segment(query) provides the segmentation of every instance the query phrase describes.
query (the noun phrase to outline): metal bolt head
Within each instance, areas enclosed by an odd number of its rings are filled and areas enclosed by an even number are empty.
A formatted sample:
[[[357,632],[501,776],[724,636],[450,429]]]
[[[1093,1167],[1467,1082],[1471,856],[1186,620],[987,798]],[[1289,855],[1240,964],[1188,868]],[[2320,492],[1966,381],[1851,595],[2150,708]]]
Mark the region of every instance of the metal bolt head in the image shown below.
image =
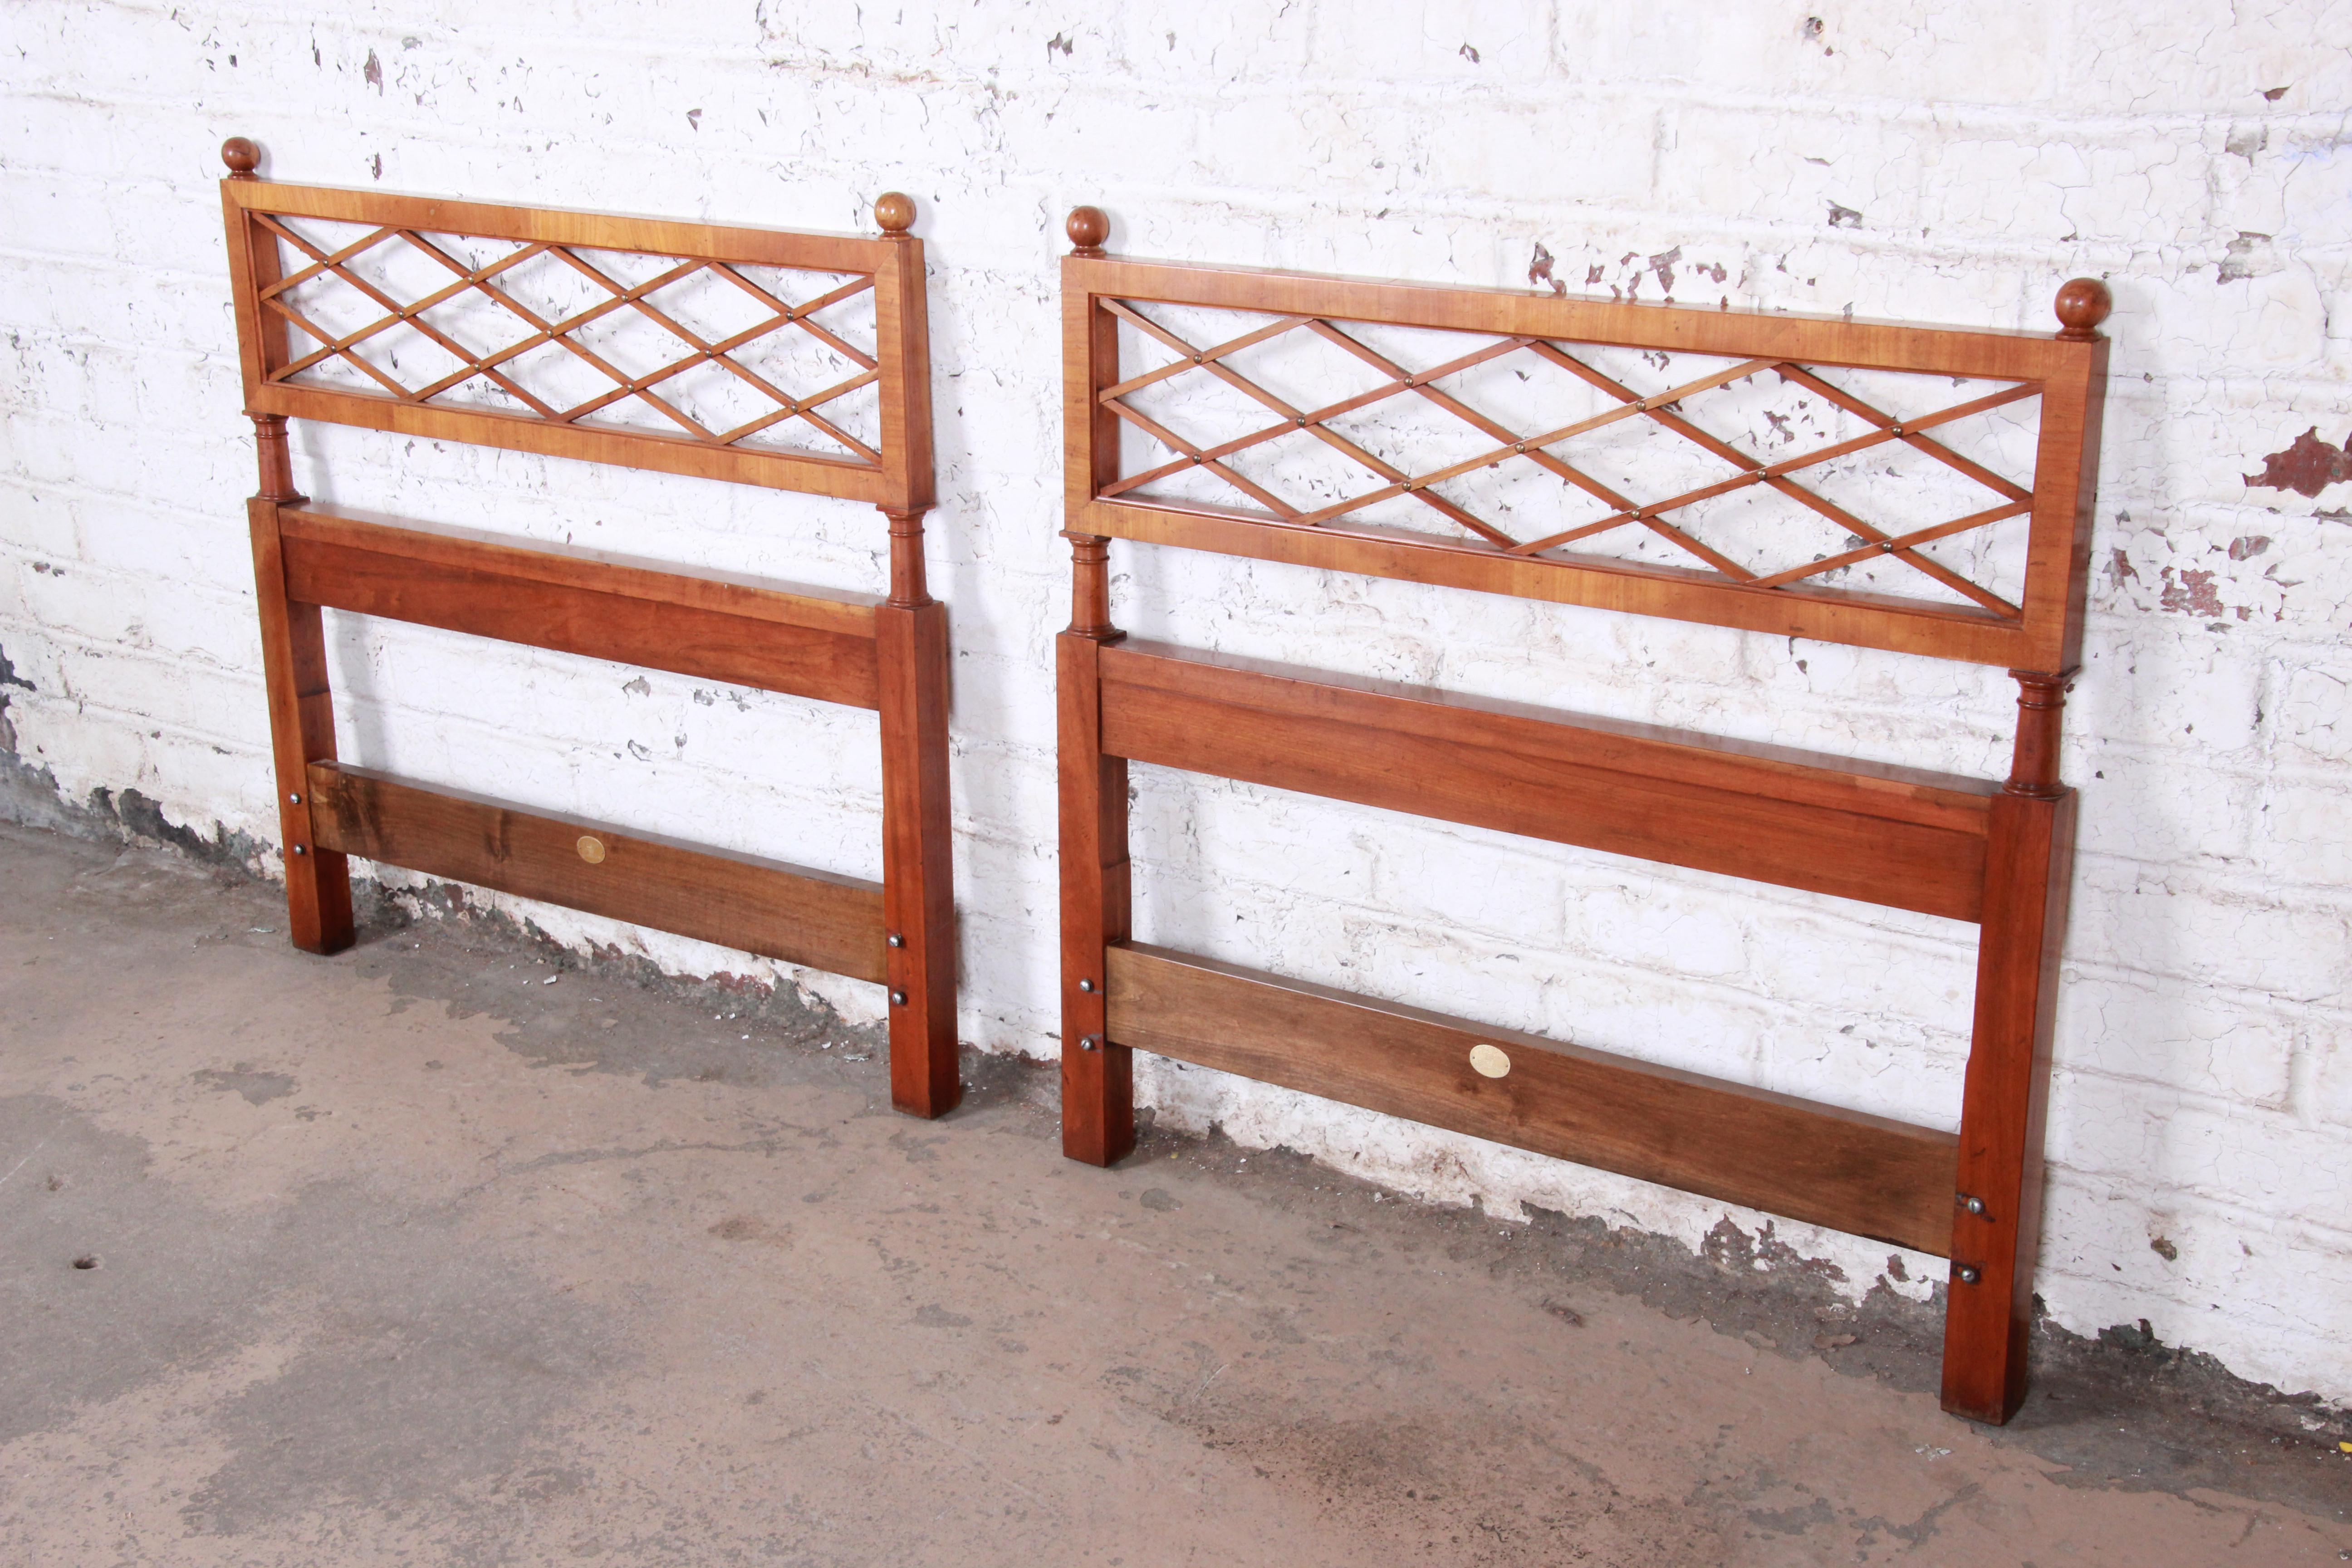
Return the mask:
[[[1980,1281],[1980,1270],[1974,1266],[1961,1265],[1955,1268],[1955,1277],[1960,1284],[1974,1285]]]
[[[894,932],[887,936],[887,945],[892,948],[902,948],[906,945],[903,934]]]
[[[894,990],[890,994],[890,1000],[893,1005],[904,1005],[908,1000],[905,991]]]
[[[289,803],[299,805],[303,801],[300,793],[290,793],[288,797]]]
[[[1089,978],[1082,978],[1078,984],[1078,987],[1082,993],[1093,993],[1095,989],[1094,982]]]
[[[1982,1198],[1971,1195],[1962,1197],[1961,1205],[1970,1215],[1982,1216],[1987,1213],[1987,1206]]]
[[[307,847],[298,844],[292,847],[292,853],[297,856],[303,856],[307,854]]]
[[[1089,1035],[1082,1037],[1079,1043],[1082,1051],[1091,1052],[1098,1050],[1102,1043],[1102,1037]]]

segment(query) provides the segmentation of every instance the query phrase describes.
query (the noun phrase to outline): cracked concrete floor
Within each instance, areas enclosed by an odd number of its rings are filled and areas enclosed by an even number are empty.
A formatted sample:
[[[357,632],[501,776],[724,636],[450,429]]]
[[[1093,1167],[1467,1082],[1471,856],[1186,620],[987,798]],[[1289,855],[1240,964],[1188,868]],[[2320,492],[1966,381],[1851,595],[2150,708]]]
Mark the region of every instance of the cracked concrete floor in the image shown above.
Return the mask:
[[[871,1038],[772,1005],[752,1015],[545,961],[547,952],[466,923],[383,927],[331,962],[291,952],[272,889],[182,859],[0,828],[0,1563],[1164,1564],[2308,1563],[2352,1557],[2352,1469],[2250,1452],[2242,1488],[2225,1438],[2194,1433],[2074,1463],[1944,1417],[1927,1393],[1661,1305],[1584,1266],[1574,1235],[1403,1205],[1296,1161],[1162,1135],[1111,1173],[1058,1158],[1045,1074],[982,1062],[970,1106],[938,1125],[894,1116]],[[2153,1456],[2202,1446],[2210,1463],[2151,1481]]]

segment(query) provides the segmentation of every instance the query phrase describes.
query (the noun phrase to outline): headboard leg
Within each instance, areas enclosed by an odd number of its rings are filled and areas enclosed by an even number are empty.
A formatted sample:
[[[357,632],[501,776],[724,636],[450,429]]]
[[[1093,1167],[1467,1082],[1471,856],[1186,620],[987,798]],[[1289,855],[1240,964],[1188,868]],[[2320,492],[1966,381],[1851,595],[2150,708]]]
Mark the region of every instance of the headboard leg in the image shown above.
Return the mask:
[[[254,415],[261,486],[248,506],[289,907],[289,930],[294,946],[316,953],[333,953],[352,945],[354,929],[346,856],[319,847],[313,826],[309,763],[335,760],[335,732],[320,607],[288,597],[279,527],[279,508],[306,500],[293,488],[285,416]]]
[[[1135,1140],[1131,1052],[1108,1039],[1106,949],[1130,935],[1130,887],[1128,851],[1128,770],[1125,759],[1102,754],[1099,662],[1102,647],[1125,637],[1109,622],[1107,539],[1070,533],[1075,561],[1073,624],[1057,638],[1064,1152],[1071,1159],[1108,1166],[1132,1151]]]
[[[2011,672],[2020,682],[2020,722],[2012,775],[1990,806],[1973,1039],[1964,1086],[1942,1389],[1945,1410],[1991,1425],[2007,1422],[2024,1398],[2043,1180],[2043,1129],[2058,974],[2070,887],[2076,796],[2058,784],[2058,724],[2071,673]]]
[[[930,1119],[954,1109],[961,1096],[955,1008],[955,935],[947,721],[950,666],[946,606],[929,596],[924,583],[921,511],[888,511],[891,542],[891,595],[876,612],[877,654],[880,684],[890,1070],[893,1103],[900,1110]]]

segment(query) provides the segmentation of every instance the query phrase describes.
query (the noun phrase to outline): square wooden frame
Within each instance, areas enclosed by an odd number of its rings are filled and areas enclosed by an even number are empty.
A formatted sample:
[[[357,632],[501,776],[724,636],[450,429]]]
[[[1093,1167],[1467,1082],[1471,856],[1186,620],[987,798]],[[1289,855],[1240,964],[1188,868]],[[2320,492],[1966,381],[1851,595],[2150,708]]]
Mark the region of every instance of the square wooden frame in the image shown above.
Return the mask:
[[[1108,1165],[1134,1144],[1131,1050],[1140,1048],[1950,1258],[1942,1403],[1961,1416],[2005,1422],[2024,1394],[2051,1029],[2076,802],[2056,778],[2060,708],[2077,663],[2106,358],[2105,287],[2079,279],[2061,291],[2056,336],[1629,304],[1117,258],[1101,253],[1102,216],[1079,208],[1064,267],[1066,531],[1074,545],[1074,620],[1058,640],[1065,1153]],[[1773,361],[2031,382],[2042,398],[2024,593],[2011,613],[1810,587],[1776,587],[1603,558],[1531,559],[1475,537],[1463,542],[1132,496],[1118,469],[1119,308],[1135,300],[1237,310],[1326,323],[1374,322]],[[1134,760],[1969,921],[1980,926],[1977,1012],[1957,1135],[1133,942],[1126,770]],[[2015,762],[2005,784],[1888,767],[1128,641],[1110,621],[1107,553],[1114,537],[2005,667],[2021,687]]]
[[[919,1116],[940,1116],[960,1100],[947,752],[947,609],[925,591],[921,531],[932,489],[925,268],[908,197],[878,202],[879,239],[717,226],[268,183],[253,177],[259,149],[232,139],[222,192],[247,407],[256,425],[261,489],[249,506],[293,943],[326,954],[353,942],[348,855],[628,921],[887,985],[893,1103]],[[406,241],[438,233],[660,256],[708,266],[753,265],[864,275],[875,292],[877,349],[866,380],[878,384],[881,438],[871,463],[734,444],[294,381],[296,322],[277,297],[288,286],[286,216],[363,225]],[[884,875],[880,884],[520,808],[338,762],[321,609],[374,616],[877,710],[882,747]],[[310,501],[294,489],[287,436],[289,416],[871,502],[888,518],[892,576],[887,599],[698,573],[588,550],[530,545]],[[311,276],[335,269],[335,258],[312,251]]]

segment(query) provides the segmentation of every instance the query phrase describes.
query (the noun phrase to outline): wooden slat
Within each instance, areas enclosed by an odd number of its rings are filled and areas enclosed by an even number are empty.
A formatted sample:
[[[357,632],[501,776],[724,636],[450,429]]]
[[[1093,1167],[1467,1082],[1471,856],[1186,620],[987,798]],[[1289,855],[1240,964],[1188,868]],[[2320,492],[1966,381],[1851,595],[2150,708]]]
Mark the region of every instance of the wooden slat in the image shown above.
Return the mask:
[[[597,823],[527,812],[484,797],[422,786],[369,770],[320,763],[309,772],[320,844],[339,852],[635,923],[878,984],[887,976],[883,891],[879,884],[630,832]],[[604,859],[593,864],[579,852],[583,834],[601,843]]]
[[[1540,295],[1522,289],[1427,285],[1276,270],[1074,255],[1064,260],[1064,289],[1100,297],[1199,306],[1607,344],[1741,359],[1768,358],[1976,378],[2037,380],[2082,375],[2092,345],[2017,330],[1965,330],[1775,311],[1717,310]]]
[[[677,221],[626,215],[481,203],[348,188],[235,180],[222,182],[225,197],[232,205],[270,214],[408,229],[844,273],[875,272],[887,262],[888,240],[851,236]]]
[[[1942,1257],[1950,1248],[1958,1140],[1955,1135],[1265,974],[1157,948],[1122,944],[1108,951],[1108,1030],[1117,1043]],[[1509,1058],[1507,1076],[1487,1079],[1470,1065],[1472,1047],[1496,1046]]]
[[[1969,605],[1939,606],[1915,599],[1798,585],[1760,589],[1732,583],[1714,574],[1594,555],[1534,557],[1512,554],[1477,541],[1456,542],[1363,526],[1311,526],[1206,505],[1100,500],[1080,493],[1085,469],[1073,469],[1066,509],[1068,529],[1097,535],[1739,629],[2008,668],[2026,668],[2052,633],[2029,616],[2026,626]]]
[[[1962,920],[1976,920],[1981,908],[1987,811],[1995,785],[1944,774],[1817,760],[1773,748],[1733,745],[1649,727],[1559,715],[1447,693],[1202,656],[1152,644],[1107,647],[1101,657],[1102,748],[1108,754]]]
[[[890,505],[908,491],[907,482],[885,468],[843,458],[713,445],[680,436],[555,423],[530,416],[406,402],[387,395],[277,383],[254,385],[246,392],[248,409],[390,432],[425,439],[452,441]]]
[[[453,531],[396,525],[342,510],[303,507],[282,510],[288,591],[294,600],[869,709],[879,706],[874,637],[874,599],[660,571],[563,547],[520,547]]]

